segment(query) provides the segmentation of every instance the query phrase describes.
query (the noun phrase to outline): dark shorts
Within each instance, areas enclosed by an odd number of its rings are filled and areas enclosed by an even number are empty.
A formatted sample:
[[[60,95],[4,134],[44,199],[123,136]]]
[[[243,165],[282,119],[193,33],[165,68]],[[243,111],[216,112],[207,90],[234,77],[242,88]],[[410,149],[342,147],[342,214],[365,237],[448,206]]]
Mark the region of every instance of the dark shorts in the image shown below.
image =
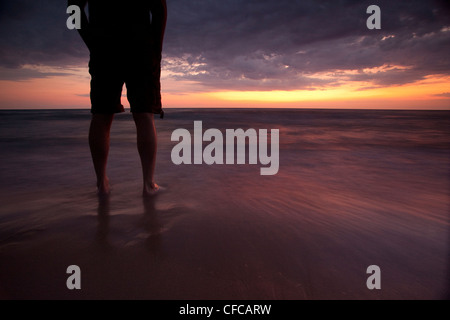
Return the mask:
[[[121,46],[97,45],[90,50],[89,72],[91,76],[91,90],[90,94],[91,102],[91,113],[108,114],[124,112],[124,108],[121,102],[122,89],[125,83],[127,90],[127,98],[130,104],[130,111],[136,113],[153,113],[162,115],[161,92],[160,78],[161,68],[161,54],[156,53],[148,47],[139,47],[133,48],[125,45]]]

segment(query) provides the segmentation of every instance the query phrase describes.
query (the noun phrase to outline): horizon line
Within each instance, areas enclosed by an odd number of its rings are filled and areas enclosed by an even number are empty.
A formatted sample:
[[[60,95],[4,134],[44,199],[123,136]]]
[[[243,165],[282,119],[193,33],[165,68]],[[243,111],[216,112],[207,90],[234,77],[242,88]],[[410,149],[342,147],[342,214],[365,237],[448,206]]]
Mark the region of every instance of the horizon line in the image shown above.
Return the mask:
[[[232,109],[247,110],[290,110],[345,110],[349,111],[353,110],[358,111],[450,111],[450,107],[448,108],[435,108],[431,109],[427,108],[364,108],[353,108],[331,107],[323,107],[319,108],[307,107],[163,107],[163,109],[174,109],[172,110],[181,109],[219,109],[228,110]],[[55,111],[74,110],[81,110],[90,111],[90,107],[86,108],[79,108],[75,107],[69,108],[38,108],[34,107],[30,108],[1,108],[0,106],[0,111],[36,111],[43,110],[47,111],[51,110]],[[131,112],[129,107],[125,109],[125,113]]]

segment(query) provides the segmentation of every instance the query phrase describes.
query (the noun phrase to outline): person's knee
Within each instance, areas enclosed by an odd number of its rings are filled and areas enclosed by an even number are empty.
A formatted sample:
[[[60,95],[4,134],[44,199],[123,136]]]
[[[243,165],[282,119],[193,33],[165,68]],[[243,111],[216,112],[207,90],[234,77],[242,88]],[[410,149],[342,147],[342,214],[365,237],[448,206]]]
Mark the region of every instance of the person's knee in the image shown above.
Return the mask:
[[[93,114],[91,119],[90,128],[90,135],[108,134],[109,131],[111,127],[114,116],[115,115],[103,114]]]
[[[133,112],[133,118],[135,122],[137,125],[142,124],[152,124],[154,120],[154,116],[153,113],[139,113],[135,112],[134,114]]]
[[[97,113],[99,114],[92,114],[92,121],[98,123],[103,123],[107,124],[112,122],[114,117],[114,114],[103,114]]]

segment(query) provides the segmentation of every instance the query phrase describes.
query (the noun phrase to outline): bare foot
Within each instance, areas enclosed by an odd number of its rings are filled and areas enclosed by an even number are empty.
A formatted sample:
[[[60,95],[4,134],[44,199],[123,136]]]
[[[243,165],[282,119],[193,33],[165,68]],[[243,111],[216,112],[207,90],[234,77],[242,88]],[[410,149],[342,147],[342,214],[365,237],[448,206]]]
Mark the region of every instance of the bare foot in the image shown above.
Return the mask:
[[[97,194],[100,196],[105,196],[110,194],[111,188],[110,190],[109,179],[107,178],[105,178],[104,181],[99,181],[97,184]]]
[[[161,189],[161,187],[157,184],[153,182],[150,186],[145,185],[143,191],[143,196],[146,197],[150,197],[156,195]]]

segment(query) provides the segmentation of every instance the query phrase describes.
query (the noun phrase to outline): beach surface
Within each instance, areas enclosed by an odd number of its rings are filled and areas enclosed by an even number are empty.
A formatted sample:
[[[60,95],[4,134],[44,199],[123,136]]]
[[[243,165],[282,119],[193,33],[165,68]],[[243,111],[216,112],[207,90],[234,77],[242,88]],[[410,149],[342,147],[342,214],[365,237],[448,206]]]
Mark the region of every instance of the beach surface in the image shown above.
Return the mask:
[[[129,113],[117,115],[112,128],[108,170],[112,191],[108,198],[97,198],[95,191],[95,177],[87,142],[90,115],[88,110],[0,111],[0,298],[5,299],[131,299],[170,300],[177,299],[256,300],[381,299],[450,299],[450,221],[449,217],[450,187],[450,111],[284,110],[260,110],[168,109],[164,119],[156,119],[158,133],[157,182],[165,189],[157,196],[148,200],[141,197],[141,168],[136,147],[134,123]],[[194,121],[202,121],[203,129],[279,129],[279,170],[276,175],[262,176],[260,172],[261,164],[229,165],[174,165],[170,154],[177,142],[170,141],[172,132],[180,127],[193,132]],[[67,267],[78,265],[81,271],[81,290],[69,290],[65,284],[68,278]],[[366,284],[368,277],[367,268],[374,264],[381,269],[381,289],[369,290]]]

